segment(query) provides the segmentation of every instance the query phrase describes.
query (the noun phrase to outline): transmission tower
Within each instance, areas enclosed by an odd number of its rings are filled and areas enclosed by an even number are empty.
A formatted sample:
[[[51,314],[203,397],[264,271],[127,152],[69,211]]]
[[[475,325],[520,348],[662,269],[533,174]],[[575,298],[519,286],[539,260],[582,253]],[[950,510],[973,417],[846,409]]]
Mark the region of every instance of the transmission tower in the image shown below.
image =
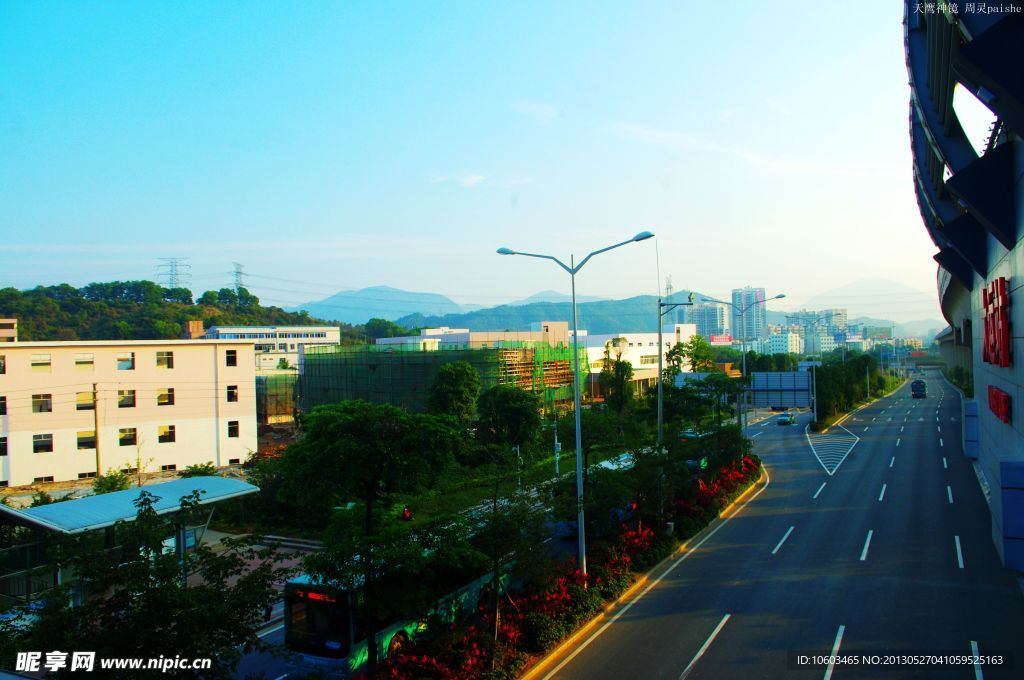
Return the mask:
[[[243,276],[244,278],[243,265],[234,261],[234,268],[233,272],[234,280],[234,287],[236,295],[240,293],[240,289],[244,287]]]
[[[158,258],[162,263],[156,266],[158,281],[168,288],[177,288],[182,287],[189,288],[191,283],[191,265],[184,262],[189,258],[175,257],[168,258]]]

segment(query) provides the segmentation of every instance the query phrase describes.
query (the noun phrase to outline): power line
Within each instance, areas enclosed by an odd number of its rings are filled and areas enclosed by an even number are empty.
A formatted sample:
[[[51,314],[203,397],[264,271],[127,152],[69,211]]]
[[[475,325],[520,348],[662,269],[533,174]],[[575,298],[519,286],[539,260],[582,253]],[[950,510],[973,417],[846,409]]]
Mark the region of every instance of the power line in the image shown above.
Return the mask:
[[[191,284],[191,265],[186,263],[187,257],[169,257],[165,258],[157,258],[163,263],[156,266],[157,278],[162,280],[167,288],[177,288],[182,287],[189,288]]]
[[[233,261],[234,268],[233,272],[234,280],[234,287],[236,295],[238,295],[244,286],[243,281],[244,274],[243,269],[243,265]]]

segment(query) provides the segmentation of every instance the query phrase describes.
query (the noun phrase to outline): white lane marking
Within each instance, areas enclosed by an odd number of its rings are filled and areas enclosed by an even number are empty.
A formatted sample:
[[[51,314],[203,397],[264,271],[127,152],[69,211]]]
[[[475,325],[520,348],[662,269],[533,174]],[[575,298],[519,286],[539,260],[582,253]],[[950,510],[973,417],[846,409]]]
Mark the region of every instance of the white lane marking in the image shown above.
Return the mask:
[[[904,422],[908,422],[906,421],[908,420],[906,416],[904,419]]]
[[[946,457],[943,457],[942,460],[944,469],[948,469],[947,461]]]
[[[894,464],[895,460],[895,456],[894,455],[891,459],[889,467],[892,468]]]
[[[876,419],[874,416],[871,420],[871,422],[874,422]]]
[[[904,426],[901,426],[900,432],[903,432],[904,430]]]
[[[830,680],[834,669],[835,662],[845,629],[845,625],[840,625],[834,643],[830,657],[830,661],[826,669],[823,680]]]
[[[887,486],[887,484],[883,483],[880,494],[879,493],[878,501],[882,501],[884,497]]]
[[[869,530],[866,539],[862,552],[860,556],[860,561],[865,561],[868,553],[870,543],[872,538],[873,530]]]
[[[955,544],[957,555],[958,566],[960,569],[964,569],[964,564],[959,535],[955,535]]]
[[[941,426],[937,426],[937,431],[940,432],[941,432]]]
[[[943,440],[941,437],[939,440],[940,447],[943,447],[944,445]]]
[[[979,655],[979,649],[977,641],[972,640],[970,643],[971,645],[972,655],[975,661],[974,665],[975,677],[976,680],[983,680],[983,675],[981,667],[977,662]]]
[[[887,418],[887,422],[891,422],[892,421],[892,417],[888,417],[890,418]]]
[[[953,499],[952,495],[951,486],[947,484],[947,495],[949,504],[953,504]]]
[[[838,469],[860,440],[860,438],[842,425],[832,429],[828,434],[820,433],[810,433],[809,426],[805,426],[805,437],[814,455],[828,475],[832,476]]]
[[[820,494],[825,487],[827,483],[828,482],[823,482],[816,492],[813,496],[812,499],[817,499]]]
[[[762,432],[759,432],[751,436],[751,439],[756,438],[756,437],[761,435],[765,433]]]
[[[273,633],[278,631],[284,628],[284,622],[274,627],[267,629],[259,633],[258,637],[262,638]]]
[[[935,420],[938,422],[940,420],[938,416],[936,416]]]
[[[277,680],[283,680],[283,679],[288,677],[288,674],[286,673],[274,679]]]
[[[585,649],[607,629],[626,613],[634,605],[656,586],[678,566],[713,536],[744,508],[748,505],[770,486],[770,476],[765,466],[766,484],[748,499],[718,526],[671,564],[661,575],[654,579],[635,597],[615,614],[559,664],[544,676],[543,680],[548,680],[553,677]]]
[[[899,438],[898,438],[896,444],[897,448],[900,444],[901,439]]]
[[[863,431],[868,431],[869,427],[870,426],[866,426]]]
[[[730,618],[731,614],[726,614],[719,623],[698,651],[694,658],[690,662],[679,677],[679,680],[684,680],[690,673],[725,625]]]
[[[789,528],[772,551],[772,554],[776,554],[783,544],[787,539],[794,529],[794,526],[790,526]]]

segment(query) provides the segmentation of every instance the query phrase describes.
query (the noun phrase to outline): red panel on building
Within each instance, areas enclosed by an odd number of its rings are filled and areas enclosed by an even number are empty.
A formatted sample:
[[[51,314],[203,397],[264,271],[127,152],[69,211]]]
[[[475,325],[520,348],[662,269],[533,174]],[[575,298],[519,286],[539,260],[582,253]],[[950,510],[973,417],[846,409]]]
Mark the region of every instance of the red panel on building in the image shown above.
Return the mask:
[[[982,290],[984,334],[982,349],[982,358],[984,362],[1003,367],[1011,366],[1011,349],[1009,319],[1010,303],[1007,282],[1004,277],[999,277],[991,282],[987,288]]]
[[[988,398],[990,410],[1004,423],[1009,423],[1011,419],[1011,398],[1009,394],[990,384],[988,388]]]

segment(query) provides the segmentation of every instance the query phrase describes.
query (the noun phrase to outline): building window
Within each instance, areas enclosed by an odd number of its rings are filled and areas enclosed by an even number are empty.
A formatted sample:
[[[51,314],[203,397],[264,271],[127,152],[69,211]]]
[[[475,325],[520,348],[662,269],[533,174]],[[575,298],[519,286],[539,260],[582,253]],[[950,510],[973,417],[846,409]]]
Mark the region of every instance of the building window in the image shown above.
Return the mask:
[[[78,479],[82,479],[95,478],[98,474],[94,471],[90,472],[86,472],[78,473]]]
[[[176,465],[174,464],[168,464],[166,465],[162,465],[161,467],[161,471],[176,471]]]
[[[91,353],[77,353],[75,356],[75,366],[76,370],[85,371],[94,371],[94,355]]]
[[[157,397],[157,406],[174,405],[175,401],[174,392],[174,388],[162,388],[158,390]]]
[[[232,367],[237,366],[237,350],[231,349],[226,351],[225,357],[226,359],[226,366]]]
[[[240,459],[238,458],[232,458],[228,460],[229,465],[236,465],[240,464]]]
[[[228,421],[228,438],[239,438],[239,421]]]
[[[51,354],[31,354],[31,368],[32,372],[48,373],[51,372]]]
[[[122,352],[117,355],[117,370],[122,371],[135,370],[135,352]]]
[[[228,402],[238,402],[238,387],[235,385],[228,385],[226,389],[226,396]]]
[[[33,449],[34,453],[53,452],[53,434],[35,434],[33,437]]]
[[[77,431],[77,448],[80,450],[88,450],[96,448],[96,434],[94,430],[90,430],[86,431]]]
[[[0,355],[0,374],[5,374],[6,372],[6,359],[5,355]]]
[[[162,425],[158,427],[158,443],[171,443],[175,442],[175,425]]]
[[[135,390],[118,390],[118,408],[134,408],[136,405],[136,394]]]
[[[658,355],[642,355],[640,358],[640,364],[658,364]]]
[[[43,477],[38,477],[34,478],[33,483],[49,482],[54,482],[54,476],[45,476]]]
[[[119,471],[125,474],[135,474],[138,472],[138,468],[135,468],[127,467],[122,469]]]
[[[0,488],[4,488],[8,487],[9,483],[7,480],[0,480]]]
[[[95,397],[94,392],[88,391],[90,392],[76,392],[76,410],[80,411],[93,410],[95,409]]]
[[[47,413],[52,412],[52,394],[35,394],[32,398],[33,413]]]
[[[169,351],[158,351],[156,354],[156,365],[158,368],[171,369],[174,367],[173,356],[173,352]]]
[[[287,351],[287,343],[282,343],[278,344],[278,349],[281,351]]]
[[[7,456],[7,436],[0,436],[0,456]]]
[[[137,433],[136,428],[119,428],[119,446],[132,446],[137,444]]]
[[[0,415],[7,415],[7,405],[6,396],[0,396]]]

